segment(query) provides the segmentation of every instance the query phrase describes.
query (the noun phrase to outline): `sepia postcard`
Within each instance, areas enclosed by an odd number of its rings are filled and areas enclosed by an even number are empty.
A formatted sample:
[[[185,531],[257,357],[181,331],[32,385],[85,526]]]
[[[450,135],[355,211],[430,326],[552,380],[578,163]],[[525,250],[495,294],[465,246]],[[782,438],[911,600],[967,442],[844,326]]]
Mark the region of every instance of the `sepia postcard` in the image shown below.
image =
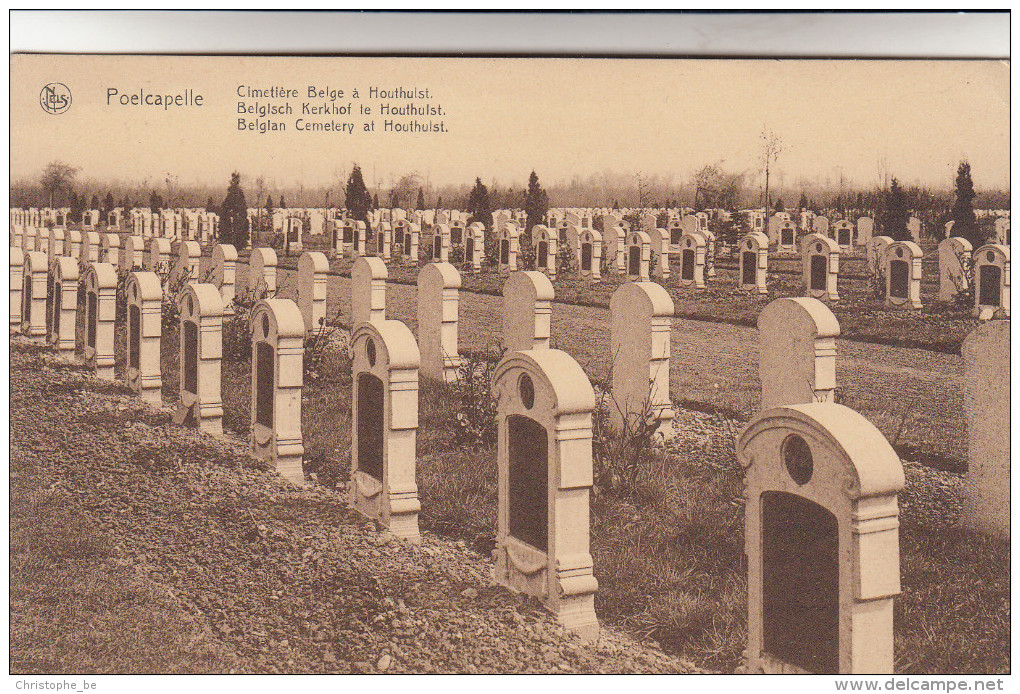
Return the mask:
[[[962,689],[1001,690],[1011,670],[1010,435],[1010,66],[1006,60],[464,56],[23,54],[10,55],[10,674],[17,689],[96,689],[96,674],[829,674],[838,688],[934,689],[939,675],[964,675]]]

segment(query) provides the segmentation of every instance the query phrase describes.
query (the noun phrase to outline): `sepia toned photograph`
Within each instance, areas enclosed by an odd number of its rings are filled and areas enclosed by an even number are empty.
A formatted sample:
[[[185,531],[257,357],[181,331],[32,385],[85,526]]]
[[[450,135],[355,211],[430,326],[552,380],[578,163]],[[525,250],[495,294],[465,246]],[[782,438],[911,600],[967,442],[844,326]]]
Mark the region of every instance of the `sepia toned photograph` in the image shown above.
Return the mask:
[[[9,675],[36,685],[52,675],[682,674],[860,675],[877,689],[908,689],[932,675],[982,675],[969,688],[999,690],[1011,669],[1010,434],[1010,60],[963,57],[656,56],[636,54],[358,54],[339,46],[328,55],[262,50],[174,54],[14,50],[10,54]]]

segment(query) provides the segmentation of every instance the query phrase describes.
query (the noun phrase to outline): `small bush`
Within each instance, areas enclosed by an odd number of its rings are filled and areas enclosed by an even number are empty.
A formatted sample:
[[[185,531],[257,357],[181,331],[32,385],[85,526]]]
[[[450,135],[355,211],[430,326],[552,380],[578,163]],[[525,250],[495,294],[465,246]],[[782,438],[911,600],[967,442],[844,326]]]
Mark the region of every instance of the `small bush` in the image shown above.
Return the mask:
[[[577,259],[569,242],[565,242],[558,245],[556,263],[557,261],[557,275],[569,273],[576,273],[578,269]]]
[[[233,314],[228,314],[222,325],[223,357],[227,361],[244,362],[251,361],[251,345],[250,318],[252,309],[261,300],[275,296],[276,291],[271,291],[264,282],[260,282],[255,289],[246,289],[236,294],[230,306],[233,310]]]
[[[497,415],[497,403],[491,392],[492,378],[496,367],[506,350],[501,348],[496,350],[463,356],[461,365],[458,369],[458,381],[450,386],[456,402],[453,425],[453,439],[456,446],[472,448],[483,448],[495,445],[497,433],[496,419]]]

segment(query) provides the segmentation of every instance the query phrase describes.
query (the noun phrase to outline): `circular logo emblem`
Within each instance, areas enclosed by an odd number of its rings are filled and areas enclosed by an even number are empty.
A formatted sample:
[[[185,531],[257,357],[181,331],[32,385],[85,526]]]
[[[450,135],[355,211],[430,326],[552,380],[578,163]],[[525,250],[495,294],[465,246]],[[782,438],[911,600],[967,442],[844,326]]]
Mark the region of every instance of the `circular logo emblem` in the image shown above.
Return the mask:
[[[71,93],[68,87],[61,83],[49,83],[43,87],[40,93],[39,99],[42,109],[48,113],[56,115],[66,112],[71,107]]]

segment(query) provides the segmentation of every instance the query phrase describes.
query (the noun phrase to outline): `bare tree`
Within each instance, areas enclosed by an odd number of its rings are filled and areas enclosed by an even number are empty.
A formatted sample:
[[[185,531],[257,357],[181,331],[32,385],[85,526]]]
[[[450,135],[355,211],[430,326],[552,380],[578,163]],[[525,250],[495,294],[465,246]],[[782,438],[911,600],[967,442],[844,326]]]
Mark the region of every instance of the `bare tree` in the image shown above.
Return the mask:
[[[66,192],[70,192],[73,188],[76,176],[80,169],[62,162],[50,162],[44,171],[40,180],[43,189],[48,193],[49,207],[53,207],[55,194]]]
[[[770,172],[776,163],[779,155],[782,151],[783,145],[781,138],[765,124],[761,134],[762,147],[761,164],[764,171],[764,196],[765,210],[771,210],[771,204],[769,190],[769,182]]]

